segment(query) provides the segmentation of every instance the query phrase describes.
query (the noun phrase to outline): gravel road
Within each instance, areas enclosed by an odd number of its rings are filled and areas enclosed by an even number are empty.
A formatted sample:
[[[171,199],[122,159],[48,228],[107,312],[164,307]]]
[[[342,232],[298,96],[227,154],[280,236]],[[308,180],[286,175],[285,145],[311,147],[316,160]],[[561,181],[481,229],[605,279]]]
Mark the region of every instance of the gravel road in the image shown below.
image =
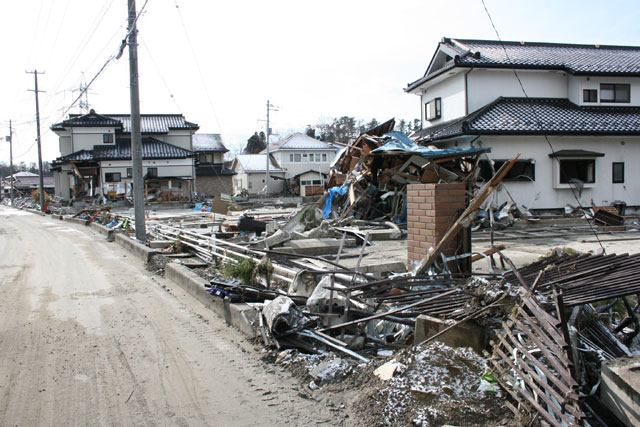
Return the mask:
[[[253,346],[242,336],[167,281],[144,270],[142,264],[114,243],[110,243],[89,228],[0,206],[0,426],[220,426],[339,425],[345,422],[340,413],[330,412],[291,377],[261,362]]]

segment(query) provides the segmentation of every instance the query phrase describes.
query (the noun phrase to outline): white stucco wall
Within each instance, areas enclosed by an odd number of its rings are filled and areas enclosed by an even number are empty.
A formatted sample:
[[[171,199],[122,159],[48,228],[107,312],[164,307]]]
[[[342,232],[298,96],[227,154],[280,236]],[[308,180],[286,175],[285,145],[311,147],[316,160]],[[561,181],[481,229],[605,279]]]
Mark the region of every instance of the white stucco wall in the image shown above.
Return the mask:
[[[425,92],[421,96],[421,116],[423,123],[423,127],[435,125],[439,123],[451,120],[465,115],[465,86],[464,73],[458,73],[446,79],[441,82],[427,88]],[[425,117],[425,104],[436,98],[441,98],[441,118],[435,120],[427,121]]]
[[[624,201],[630,206],[640,206],[640,168],[635,167],[635,159],[640,158],[640,137],[582,137],[548,136],[555,151],[579,148],[583,150],[604,153],[605,157],[596,157],[595,183],[589,188],[584,188],[579,199],[582,206],[609,205],[618,200]],[[535,159],[535,182],[525,182],[503,181],[504,187],[497,191],[497,205],[510,200],[507,190],[518,204],[524,205],[531,209],[559,209],[568,204],[578,206],[571,188],[557,188],[557,160],[549,157],[551,149],[543,137],[532,136],[528,137],[488,136],[480,138],[481,145],[493,148],[489,155],[492,159],[501,160],[513,158],[516,154],[521,153],[520,159]],[[612,162],[625,162],[624,183],[612,183]]]
[[[160,140],[176,146],[187,150],[192,151],[191,132],[182,130],[175,130],[169,132],[171,133],[164,135],[153,135],[153,137]]]
[[[272,153],[277,162],[286,173],[286,178],[290,178],[311,169],[323,172],[328,173],[331,164],[337,152],[333,150],[282,150]],[[304,161],[303,154],[313,153],[315,158],[316,153],[320,154],[325,153],[327,156],[327,162]],[[290,154],[301,154],[301,162],[290,162]]]
[[[105,128],[97,127],[78,127],[72,128],[71,137],[71,149],[70,153],[62,153],[63,148],[61,140],[60,143],[60,148],[62,155],[68,154],[82,150],[92,150],[95,145],[103,145],[107,146],[108,144],[103,143],[103,134],[114,134],[114,128],[104,127]],[[114,145],[113,141],[110,145]]]
[[[71,181],[73,178],[72,172],[64,168],[60,171],[54,171],[54,184],[55,188],[54,192],[56,196],[68,200],[71,195],[70,191],[71,185]]]
[[[640,78],[635,77],[625,77],[575,76],[569,76],[568,82],[569,92],[569,100],[579,105],[590,106],[640,106]],[[630,103],[612,103],[600,102],[600,83],[622,83],[631,85],[630,92]],[[583,103],[583,89],[594,89],[598,90],[598,103],[593,103],[589,102]]]
[[[475,69],[467,75],[468,99],[468,109],[469,113],[473,112],[500,97],[525,97],[518,81],[512,70],[497,70]],[[534,98],[538,97],[549,98],[568,98],[568,78],[565,72],[518,70],[518,75],[529,97]]]
[[[152,160],[143,160],[143,175],[147,175],[147,169],[155,167],[158,169],[158,177],[181,177],[194,178],[193,173],[193,159],[174,159]],[[120,160],[118,161],[104,161],[100,163],[102,183],[104,181],[105,173],[120,173],[122,179],[126,179],[126,175],[127,168],[133,167],[130,160]]]

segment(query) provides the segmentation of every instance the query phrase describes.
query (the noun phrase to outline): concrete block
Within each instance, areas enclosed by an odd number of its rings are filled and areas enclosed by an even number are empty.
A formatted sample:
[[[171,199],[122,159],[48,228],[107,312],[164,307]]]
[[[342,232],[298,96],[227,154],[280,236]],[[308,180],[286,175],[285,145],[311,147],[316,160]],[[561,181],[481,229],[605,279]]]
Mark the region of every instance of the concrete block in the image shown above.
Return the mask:
[[[624,424],[630,427],[640,425],[640,356],[634,356],[632,357],[624,357],[608,361],[602,363],[601,377],[602,381],[600,388],[600,395],[603,402]]]
[[[143,260],[146,265],[150,260],[157,252],[155,249],[152,249],[136,241],[123,234],[115,234],[115,241],[130,252]]]
[[[109,228],[101,224],[96,223],[92,221],[89,225],[92,229],[96,230],[102,234],[105,235],[107,240],[110,241],[114,241],[115,239],[115,230]]]
[[[199,276],[188,268],[177,263],[168,263],[165,269],[165,277],[171,280],[219,316],[224,319],[228,326],[233,326],[248,336],[253,337],[257,335],[258,331],[257,327],[258,323],[256,310],[247,304],[239,303],[232,304],[220,298],[211,296],[206,290],[207,280]]]
[[[75,218],[71,216],[65,216],[63,220],[69,222],[75,223],[87,226],[89,223],[89,219]]]
[[[435,340],[443,343],[451,347],[471,347],[476,353],[481,354],[487,347],[487,339],[486,330],[473,321],[469,320],[460,324],[436,338]],[[416,320],[414,339],[414,344],[418,344],[426,339],[431,337],[449,326],[445,321],[425,315],[420,315]]]
[[[149,247],[155,249],[163,249],[172,245],[173,243],[172,241],[162,240],[153,240],[149,242]]]

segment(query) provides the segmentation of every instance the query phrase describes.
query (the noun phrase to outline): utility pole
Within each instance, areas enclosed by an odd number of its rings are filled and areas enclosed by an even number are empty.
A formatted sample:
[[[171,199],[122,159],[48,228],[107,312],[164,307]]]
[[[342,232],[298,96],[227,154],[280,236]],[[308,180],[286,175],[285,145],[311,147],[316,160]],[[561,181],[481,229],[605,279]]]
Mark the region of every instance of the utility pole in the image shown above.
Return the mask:
[[[7,137],[10,144],[10,181],[11,194],[10,192],[11,200],[11,205],[13,208],[14,204],[14,180],[13,176],[12,147],[12,122],[13,121],[9,120],[10,135]]]
[[[40,129],[39,106],[39,100],[38,93],[43,91],[38,90],[38,80],[37,78],[38,74],[44,74],[44,72],[40,72],[40,73],[36,70],[32,71],[27,71],[25,73],[34,74],[35,86],[34,92],[35,92],[36,113],[37,133],[38,161],[39,175],[40,208],[42,212],[45,212],[45,197],[43,181],[42,155],[41,152],[41,133]]]
[[[132,171],[134,200],[135,230],[137,240],[142,242],[146,241],[145,208],[145,201],[144,184],[142,160],[142,148],[140,118],[139,93],[138,70],[137,44],[136,8],[134,0],[128,0],[128,36],[130,75],[131,130]]]
[[[270,164],[270,136],[271,132],[270,123],[270,110],[278,111],[267,99],[267,109],[266,132],[266,194],[269,195],[270,193],[270,170],[269,172]]]

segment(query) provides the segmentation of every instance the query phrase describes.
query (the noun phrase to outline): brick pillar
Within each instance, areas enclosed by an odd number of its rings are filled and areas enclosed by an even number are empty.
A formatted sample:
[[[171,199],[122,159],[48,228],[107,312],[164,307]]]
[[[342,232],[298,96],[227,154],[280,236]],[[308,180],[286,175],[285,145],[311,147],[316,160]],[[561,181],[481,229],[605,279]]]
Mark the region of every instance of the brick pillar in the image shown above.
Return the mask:
[[[458,217],[459,211],[466,208],[465,184],[461,183],[443,183],[441,184],[411,184],[407,186],[408,259],[409,263],[422,260],[428,253],[429,248],[435,248],[438,243]],[[447,256],[454,255],[456,249],[461,246],[462,232],[442,251]]]

